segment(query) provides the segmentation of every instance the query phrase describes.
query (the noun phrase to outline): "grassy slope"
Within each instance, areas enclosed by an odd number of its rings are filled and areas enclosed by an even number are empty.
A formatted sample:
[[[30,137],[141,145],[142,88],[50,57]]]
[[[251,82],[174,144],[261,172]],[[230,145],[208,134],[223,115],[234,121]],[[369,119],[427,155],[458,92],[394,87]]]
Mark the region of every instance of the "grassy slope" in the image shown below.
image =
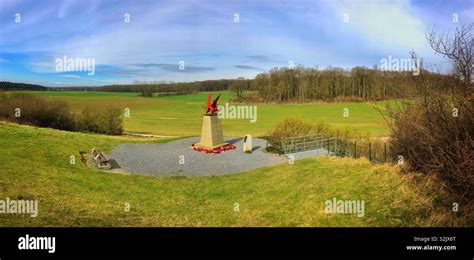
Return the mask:
[[[39,199],[40,212],[37,218],[0,213],[0,226],[407,226],[432,225],[433,215],[432,203],[437,198],[423,194],[390,166],[375,166],[362,159],[358,160],[331,158],[308,159],[294,164],[262,168],[247,173],[221,177],[189,178],[178,177],[161,179],[157,178],[96,172],[88,169],[78,159],[76,165],[69,165],[69,155],[74,154],[78,157],[78,151],[96,147],[107,150],[122,142],[139,141],[136,139],[67,132],[8,124],[0,122],[0,199],[7,198]],[[353,215],[335,214],[324,214],[324,201],[334,197],[341,199],[365,199],[365,217],[359,218]],[[123,205],[127,202],[131,204],[131,212],[125,212]],[[240,203],[240,212],[233,212],[235,202]]]
[[[66,100],[74,110],[79,111],[86,105],[90,105],[94,107],[99,107],[111,104],[131,110],[131,117],[124,120],[125,129],[128,131],[152,133],[166,135],[178,135],[183,136],[200,135],[202,119],[207,93],[202,93],[179,96],[148,98],[136,97],[136,93],[104,93],[82,92],[30,92],[37,95],[52,96]],[[297,116],[312,120],[323,120],[335,127],[349,127],[370,133],[374,136],[387,136],[388,128],[383,118],[373,107],[374,103],[325,103],[303,104],[257,104],[257,123],[250,123],[248,119],[234,120],[223,120],[224,133],[228,136],[242,136],[246,134],[251,134],[257,136],[264,134],[273,127],[275,123],[287,116]],[[228,92],[222,92],[222,105],[232,94]],[[349,108],[349,117],[343,117],[343,108]],[[383,104],[390,101],[377,102],[377,104]]]

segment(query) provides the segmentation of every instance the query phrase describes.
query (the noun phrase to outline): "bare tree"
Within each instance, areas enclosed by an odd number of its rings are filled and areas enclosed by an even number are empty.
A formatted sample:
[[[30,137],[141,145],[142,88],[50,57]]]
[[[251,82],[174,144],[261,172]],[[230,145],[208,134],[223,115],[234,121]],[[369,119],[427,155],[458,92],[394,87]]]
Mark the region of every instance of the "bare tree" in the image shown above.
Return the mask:
[[[241,77],[240,77],[236,79],[238,80],[233,81],[229,87],[229,90],[235,92],[239,101],[240,100],[243,98],[243,92],[249,89],[250,81],[245,80],[245,78]]]
[[[437,32],[433,29],[426,32],[426,37],[430,45],[434,51],[442,55],[449,60],[452,66],[453,74],[463,82],[463,90],[464,94],[469,93],[472,83],[473,78],[472,76],[474,63],[473,50],[474,43],[473,32],[474,23],[460,26],[455,29],[454,33],[449,32],[445,33],[441,33]]]

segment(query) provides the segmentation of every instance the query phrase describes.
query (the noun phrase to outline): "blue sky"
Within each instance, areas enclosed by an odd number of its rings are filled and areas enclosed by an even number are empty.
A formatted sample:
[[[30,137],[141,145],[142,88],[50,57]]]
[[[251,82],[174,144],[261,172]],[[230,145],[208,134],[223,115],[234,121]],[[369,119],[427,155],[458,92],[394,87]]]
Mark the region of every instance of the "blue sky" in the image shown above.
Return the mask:
[[[409,51],[414,50],[421,56],[426,67],[436,66],[446,70],[447,65],[440,56],[434,54],[426,42],[424,35],[426,30],[434,27],[440,30],[452,29],[456,26],[474,22],[474,1],[372,1],[364,0],[342,1],[287,1],[271,0],[237,1],[175,0],[171,1],[111,0],[83,0],[43,1],[0,0],[0,80],[34,83],[50,86],[76,86],[118,84],[127,84],[136,81],[187,81],[244,77],[249,78],[275,67],[285,67],[290,63],[323,69],[331,65],[349,69],[358,65],[371,67],[389,56],[397,58],[409,58]],[[83,71],[59,72],[55,69],[55,60],[64,58],[95,59],[95,75]],[[124,22],[125,14],[130,14],[130,23]],[[458,15],[458,23],[453,23],[453,13]],[[179,69],[180,61],[184,61],[184,70]],[[22,21],[15,22],[18,13]],[[239,21],[234,20],[237,13]]]

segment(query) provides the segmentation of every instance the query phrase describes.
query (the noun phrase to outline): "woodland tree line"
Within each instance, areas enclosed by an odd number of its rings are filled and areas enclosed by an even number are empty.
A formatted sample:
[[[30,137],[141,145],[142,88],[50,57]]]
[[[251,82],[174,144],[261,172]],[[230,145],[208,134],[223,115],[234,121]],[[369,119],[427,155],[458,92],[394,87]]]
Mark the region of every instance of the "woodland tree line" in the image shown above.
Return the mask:
[[[175,82],[138,82],[128,85],[112,85],[96,87],[70,87],[57,90],[83,91],[130,92],[139,92],[141,96],[151,96],[155,93],[163,95],[179,95],[205,91],[220,91],[229,90],[235,92],[238,99],[243,99],[245,91],[257,91],[259,100],[266,102],[305,102],[315,100],[330,100],[340,98],[349,98],[363,100],[376,100],[394,98],[403,98],[427,95],[434,93],[450,93],[458,85],[455,77],[422,69],[419,75],[415,75],[410,71],[385,71],[377,69],[357,66],[349,70],[333,67],[322,70],[317,68],[298,67],[290,69],[286,67],[274,68],[267,72],[259,74],[253,79],[243,79],[245,78],[173,83]]]
[[[356,100],[376,100],[394,98],[402,98],[429,95],[433,93],[452,93],[459,84],[458,79],[452,75],[442,74],[421,69],[419,75],[415,75],[410,71],[385,71],[375,68],[370,68],[358,66],[349,70],[333,67],[322,70],[317,68],[298,67],[290,69],[286,67],[274,68],[267,72],[258,74],[254,79],[244,79],[244,78],[187,82],[137,82],[127,85],[111,85],[95,87],[81,87],[49,88],[49,90],[64,91],[94,91],[117,92],[138,92],[141,96],[148,97],[155,95],[180,95],[204,91],[222,91],[229,90],[235,92],[238,100],[246,98],[245,91],[258,91],[257,99],[264,102],[305,102],[315,100],[351,99]],[[47,88],[36,85],[6,82],[0,82],[0,89],[11,90],[46,90]]]
[[[180,95],[203,91],[222,91],[227,90],[233,81],[234,80],[223,79],[225,80],[212,80],[189,82],[142,82],[136,81],[131,84],[125,85],[111,85],[95,87],[74,87],[60,88],[56,90],[69,91],[93,91],[116,92],[139,92],[142,96],[149,97],[153,96],[153,93],[172,93],[176,95]]]
[[[251,84],[251,89],[258,90],[260,96],[264,101],[279,102],[295,101],[296,102],[303,102],[311,100],[329,100],[339,98],[347,98],[349,97],[366,100],[375,100],[391,98],[410,97],[424,95],[435,92],[444,93],[455,87],[455,79],[451,76],[430,72],[422,69],[420,74],[415,76],[412,72],[394,71],[383,71],[376,69],[372,69],[365,67],[356,67],[349,70],[331,67],[324,70],[320,70],[316,68],[310,68],[298,67],[294,69],[282,68],[275,68],[266,73],[258,74]]]
[[[5,81],[0,81],[0,90],[36,90],[43,91],[47,90],[47,88],[39,85],[34,84],[18,83],[11,82]]]

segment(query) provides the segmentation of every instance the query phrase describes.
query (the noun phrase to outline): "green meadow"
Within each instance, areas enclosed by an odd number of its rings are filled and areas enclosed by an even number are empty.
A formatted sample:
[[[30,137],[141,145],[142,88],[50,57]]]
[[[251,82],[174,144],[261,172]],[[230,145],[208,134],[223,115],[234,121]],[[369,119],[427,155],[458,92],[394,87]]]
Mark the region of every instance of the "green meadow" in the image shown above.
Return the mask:
[[[123,143],[154,142],[167,142],[173,140],[168,138],[146,138],[127,136],[116,136],[62,131],[14,124],[0,121],[0,199],[39,200],[39,214],[34,219],[28,215],[0,214],[0,226],[98,226],[102,227],[115,226],[248,226],[252,227],[273,226],[381,227],[390,226],[461,226],[465,224],[453,217],[442,189],[415,173],[401,173],[397,166],[386,164],[373,164],[364,159],[339,158],[330,156],[313,158],[256,169],[248,172],[224,176],[195,178],[177,177],[160,178],[92,170],[80,161],[80,151],[89,151],[94,147],[106,152]],[[30,92],[36,95],[59,98],[68,102],[73,110],[78,112],[86,106],[99,108],[110,105],[130,109],[130,118],[124,118],[126,131],[175,136],[199,135],[206,101],[207,93],[162,97],[142,98],[133,93],[60,92]],[[247,120],[223,120],[223,129],[226,136],[250,134],[263,135],[278,121],[288,116],[296,116],[311,120],[322,120],[337,128],[352,128],[377,136],[387,136],[388,130],[383,118],[374,107],[384,105],[393,101],[353,103],[265,104],[257,104],[258,114],[257,123],[252,123]],[[356,214],[328,214],[325,210],[326,202],[335,199],[340,200],[353,200],[364,201],[363,217]],[[221,104],[225,104],[233,95],[229,92],[223,92]],[[349,108],[349,117],[343,117],[343,108]],[[75,164],[70,163],[71,154],[75,157]]]
[[[175,136],[192,136],[199,135],[201,130],[202,118],[205,108],[208,93],[201,93],[185,95],[147,98],[138,97],[136,93],[75,92],[62,92],[47,91],[43,92],[29,92],[37,95],[54,97],[67,101],[73,110],[79,111],[86,106],[99,108],[110,105],[130,109],[130,117],[124,119],[125,131]],[[300,117],[308,120],[323,121],[336,128],[347,128],[354,129],[363,134],[368,134],[372,136],[387,136],[389,130],[385,120],[375,108],[377,106],[383,106],[394,101],[383,101],[379,102],[351,103],[327,103],[323,102],[303,104],[269,104],[261,103],[255,104],[237,103],[233,105],[257,105],[257,120],[254,124],[248,119],[223,119],[222,123],[225,136],[242,136],[248,134],[259,136],[265,135],[276,123],[286,117]],[[220,104],[225,104],[233,94],[226,91],[221,96]],[[349,116],[344,118],[343,113],[346,107],[349,112]],[[213,98],[219,93],[214,92]]]
[[[415,182],[409,174],[401,175],[395,167],[388,165],[374,165],[363,159],[354,160],[347,158],[324,157],[307,159],[290,164],[284,164],[261,168],[249,172],[219,177],[186,178],[182,177],[159,178],[93,171],[79,161],[79,151],[98,147],[108,152],[116,145],[126,142],[144,142],[145,138],[77,133],[0,122],[0,198],[39,200],[39,214],[35,219],[27,215],[0,214],[0,226],[216,226],[430,226],[457,225],[446,220],[452,218],[449,205],[441,205],[439,192],[433,192],[432,186]],[[342,200],[365,200],[364,217],[359,217],[354,214],[326,214],[325,201],[335,198]],[[70,164],[70,155],[76,156],[76,164]],[[166,142],[166,139],[156,139],[151,142]],[[165,102],[158,100],[147,100],[142,102]]]

